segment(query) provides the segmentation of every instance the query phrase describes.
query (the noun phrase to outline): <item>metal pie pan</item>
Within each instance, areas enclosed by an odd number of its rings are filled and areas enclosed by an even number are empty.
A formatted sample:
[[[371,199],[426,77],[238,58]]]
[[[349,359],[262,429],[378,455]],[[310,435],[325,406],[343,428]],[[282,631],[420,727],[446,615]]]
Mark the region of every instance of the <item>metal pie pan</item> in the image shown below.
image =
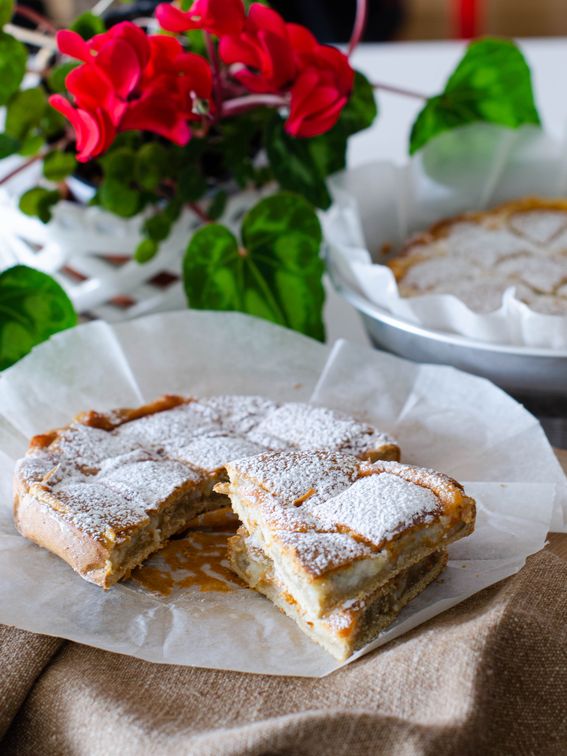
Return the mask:
[[[371,302],[344,283],[329,264],[329,273],[336,290],[354,306],[361,316],[369,336],[376,346],[413,361],[449,365],[490,380],[510,393],[523,398],[554,403],[553,414],[567,415],[567,351],[498,345],[474,340],[458,335],[428,329],[402,320]]]

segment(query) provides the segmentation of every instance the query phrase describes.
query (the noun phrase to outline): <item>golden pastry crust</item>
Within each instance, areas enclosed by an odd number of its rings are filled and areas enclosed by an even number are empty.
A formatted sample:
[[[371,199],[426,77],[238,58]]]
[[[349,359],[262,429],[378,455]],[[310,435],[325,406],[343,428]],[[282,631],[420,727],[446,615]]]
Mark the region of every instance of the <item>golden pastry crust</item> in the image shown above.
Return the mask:
[[[489,312],[501,306],[503,292],[512,286],[516,287],[516,296],[537,312],[545,314],[567,314],[567,198],[550,199],[527,197],[502,204],[490,210],[469,212],[437,222],[427,230],[411,237],[397,255],[387,263],[394,273],[402,296],[413,297],[428,294],[453,294],[464,301],[475,312]]]
[[[256,544],[273,564],[278,580],[308,615],[319,617],[341,602],[376,590],[404,570],[454,541],[471,533],[475,523],[475,503],[458,482],[435,471],[383,461],[370,464],[337,452],[314,452],[281,451],[228,463],[227,468],[230,482],[218,485],[215,490],[229,495],[234,509]]]
[[[82,413],[70,425],[32,438],[27,456],[18,463],[15,478],[14,520],[21,534],[61,557],[86,579],[107,588],[124,577],[176,533],[182,531],[193,517],[222,505],[222,498],[211,489],[225,478],[224,464],[231,459],[255,455],[271,448],[308,445],[313,442],[352,449],[362,458],[399,456],[399,448],[394,441],[371,426],[336,412],[308,405],[276,403],[262,397],[224,396],[201,399],[178,396],[166,396],[137,408]]]

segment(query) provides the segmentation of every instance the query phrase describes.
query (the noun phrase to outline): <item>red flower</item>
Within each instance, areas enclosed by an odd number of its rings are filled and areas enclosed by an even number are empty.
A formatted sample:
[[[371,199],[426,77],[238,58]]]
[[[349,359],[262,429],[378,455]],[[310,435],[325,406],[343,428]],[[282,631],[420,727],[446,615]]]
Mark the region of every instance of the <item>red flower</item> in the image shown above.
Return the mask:
[[[219,50],[222,60],[231,67],[231,74],[249,90],[256,93],[290,94],[290,115],[286,122],[286,130],[292,135],[298,137],[312,137],[324,133],[334,126],[349,97],[354,82],[354,74],[347,57],[335,48],[319,44],[313,35],[305,27],[295,24],[287,24],[278,13],[259,4],[254,3],[240,33],[221,38]]]
[[[240,34],[226,36],[221,39],[219,49],[222,60],[229,65],[234,63],[233,76],[251,91],[259,93],[277,93],[290,84],[297,74],[297,63],[288,33],[289,26],[277,12],[258,3],[253,3]]]
[[[211,71],[205,60],[199,56],[185,52],[177,40],[159,35],[148,36],[131,22],[124,22],[86,42],[76,33],[69,31],[59,32],[57,39],[60,51],[83,61],[83,65],[71,70],[66,79],[66,85],[77,107],[59,95],[50,97],[50,103],[69,120],[76,133],[78,160],[87,161],[108,149],[118,131],[139,129],[153,132],[183,146],[190,138],[189,121],[199,117],[192,111],[196,100],[210,98],[212,87]]]
[[[305,68],[296,81],[291,90],[290,113],[285,125],[286,130],[291,136],[309,138],[325,133],[335,125],[342,110],[348,101],[354,82],[354,73],[346,56],[334,47],[318,45],[314,48],[301,52],[300,58]]]
[[[237,34],[243,26],[245,19],[245,13],[242,0],[195,0],[189,11],[185,12],[168,3],[160,4],[156,10],[156,17],[163,29],[173,32],[182,32],[193,29],[200,29],[218,36],[230,34]]]
[[[77,154],[77,158],[80,162],[84,162],[105,151],[112,143],[116,135],[116,130],[105,111],[100,108],[91,112],[73,107],[69,101],[61,95],[52,95],[49,99],[51,105],[69,120],[75,132]]]

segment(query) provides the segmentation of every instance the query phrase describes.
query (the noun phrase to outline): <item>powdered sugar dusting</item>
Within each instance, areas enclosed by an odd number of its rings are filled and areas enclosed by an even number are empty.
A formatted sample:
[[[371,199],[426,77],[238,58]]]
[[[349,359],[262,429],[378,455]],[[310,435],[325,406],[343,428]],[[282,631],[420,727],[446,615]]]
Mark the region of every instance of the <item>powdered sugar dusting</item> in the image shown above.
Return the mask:
[[[385,434],[376,433],[375,429],[368,425],[357,421],[345,414],[325,408],[298,403],[288,403],[271,412],[248,436],[252,439],[262,443],[269,439],[269,446],[280,448],[292,447],[304,450],[335,450],[348,449],[354,454],[362,454],[381,445],[394,442]]]
[[[212,472],[222,467],[229,461],[259,454],[265,451],[266,447],[254,443],[246,439],[232,435],[202,435],[183,445],[173,443],[164,445],[164,449],[167,454],[175,458],[186,462],[195,467]]]
[[[445,511],[445,503],[452,500],[460,487],[455,481],[435,471],[384,461],[371,464],[337,452],[317,452],[279,451],[236,462],[228,466],[229,476],[245,499],[261,511],[275,541],[294,556],[308,573],[316,576],[376,553],[389,541],[413,526],[435,522]],[[254,495],[254,489],[263,491],[263,495]]]
[[[236,434],[247,434],[261,422],[268,414],[277,409],[279,405],[271,400],[264,397],[240,395],[220,395],[200,400],[202,405],[211,409],[219,415],[224,430]]]
[[[567,296],[563,288],[567,280],[567,210],[553,209],[529,209],[512,211],[504,205],[475,219],[450,223],[440,235],[433,232],[431,239],[424,238],[404,249],[403,258],[409,263],[399,278],[400,293],[404,296],[411,297],[426,294],[452,294],[460,299],[472,310],[479,313],[489,313],[501,307],[504,291],[516,286],[516,297],[536,311],[548,314],[563,314],[567,312]]]
[[[112,431],[75,422],[60,431],[48,448],[34,448],[18,465],[18,479],[26,488],[38,484],[42,496],[51,494],[51,506],[95,538],[147,521],[147,513],[157,508],[172,495],[208,483],[228,461],[260,454],[270,449],[307,442],[311,433],[322,446],[332,447],[347,443],[361,450],[378,449],[386,437],[374,428],[335,412],[295,404],[291,413],[270,424],[270,418],[287,407],[261,397],[220,396],[202,400],[194,400],[123,423]],[[270,425],[275,435],[260,442],[253,438],[255,428],[263,421]],[[314,469],[310,478],[316,480],[318,471]],[[340,432],[332,425],[336,419]]]
[[[113,540],[116,534],[115,524],[119,522],[121,533],[130,528],[140,526],[149,522],[144,498],[131,491],[117,490],[101,482],[83,480],[72,478],[55,485],[51,493],[64,508],[63,515],[81,531],[99,540],[106,538]]]
[[[333,452],[320,451],[311,453],[296,451],[280,451],[267,453],[240,461],[229,466],[229,474],[233,468],[241,475],[245,475],[279,500],[279,506],[271,513],[276,523],[279,509],[293,507],[297,501],[307,496],[310,502],[319,502],[338,494],[355,480],[359,469],[359,462],[356,458]]]
[[[442,512],[439,499],[431,490],[409,482],[393,474],[383,473],[362,478],[356,481],[347,489],[336,497],[315,505],[307,502],[309,513],[322,529],[349,531],[374,545],[379,546],[418,522],[430,522]]]
[[[191,484],[198,484],[202,477],[195,471],[176,461],[167,459],[130,460],[108,471],[103,471],[97,475],[94,482],[100,482],[115,490],[126,494],[133,493],[145,502],[146,511],[157,508],[160,503],[164,501],[181,488]]]
[[[300,562],[309,565],[311,573],[318,576],[344,564],[358,559],[372,556],[374,552],[364,543],[354,540],[350,535],[341,533],[297,532],[280,531],[275,533],[276,539],[280,541],[286,549],[293,553]]]

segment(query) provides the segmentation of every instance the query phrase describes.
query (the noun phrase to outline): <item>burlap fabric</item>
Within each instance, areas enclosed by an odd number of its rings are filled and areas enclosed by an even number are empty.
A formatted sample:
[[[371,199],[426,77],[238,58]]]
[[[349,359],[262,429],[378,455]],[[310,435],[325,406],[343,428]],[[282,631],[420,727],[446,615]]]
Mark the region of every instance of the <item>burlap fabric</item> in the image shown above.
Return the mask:
[[[517,575],[485,591],[385,647],[323,679],[280,678],[152,664],[68,642],[0,626],[0,754],[112,756],[190,754],[325,754],[353,756],[360,754],[454,754],[458,756],[567,754],[567,536],[553,539],[552,546],[563,558],[548,549],[530,558],[525,568]]]

